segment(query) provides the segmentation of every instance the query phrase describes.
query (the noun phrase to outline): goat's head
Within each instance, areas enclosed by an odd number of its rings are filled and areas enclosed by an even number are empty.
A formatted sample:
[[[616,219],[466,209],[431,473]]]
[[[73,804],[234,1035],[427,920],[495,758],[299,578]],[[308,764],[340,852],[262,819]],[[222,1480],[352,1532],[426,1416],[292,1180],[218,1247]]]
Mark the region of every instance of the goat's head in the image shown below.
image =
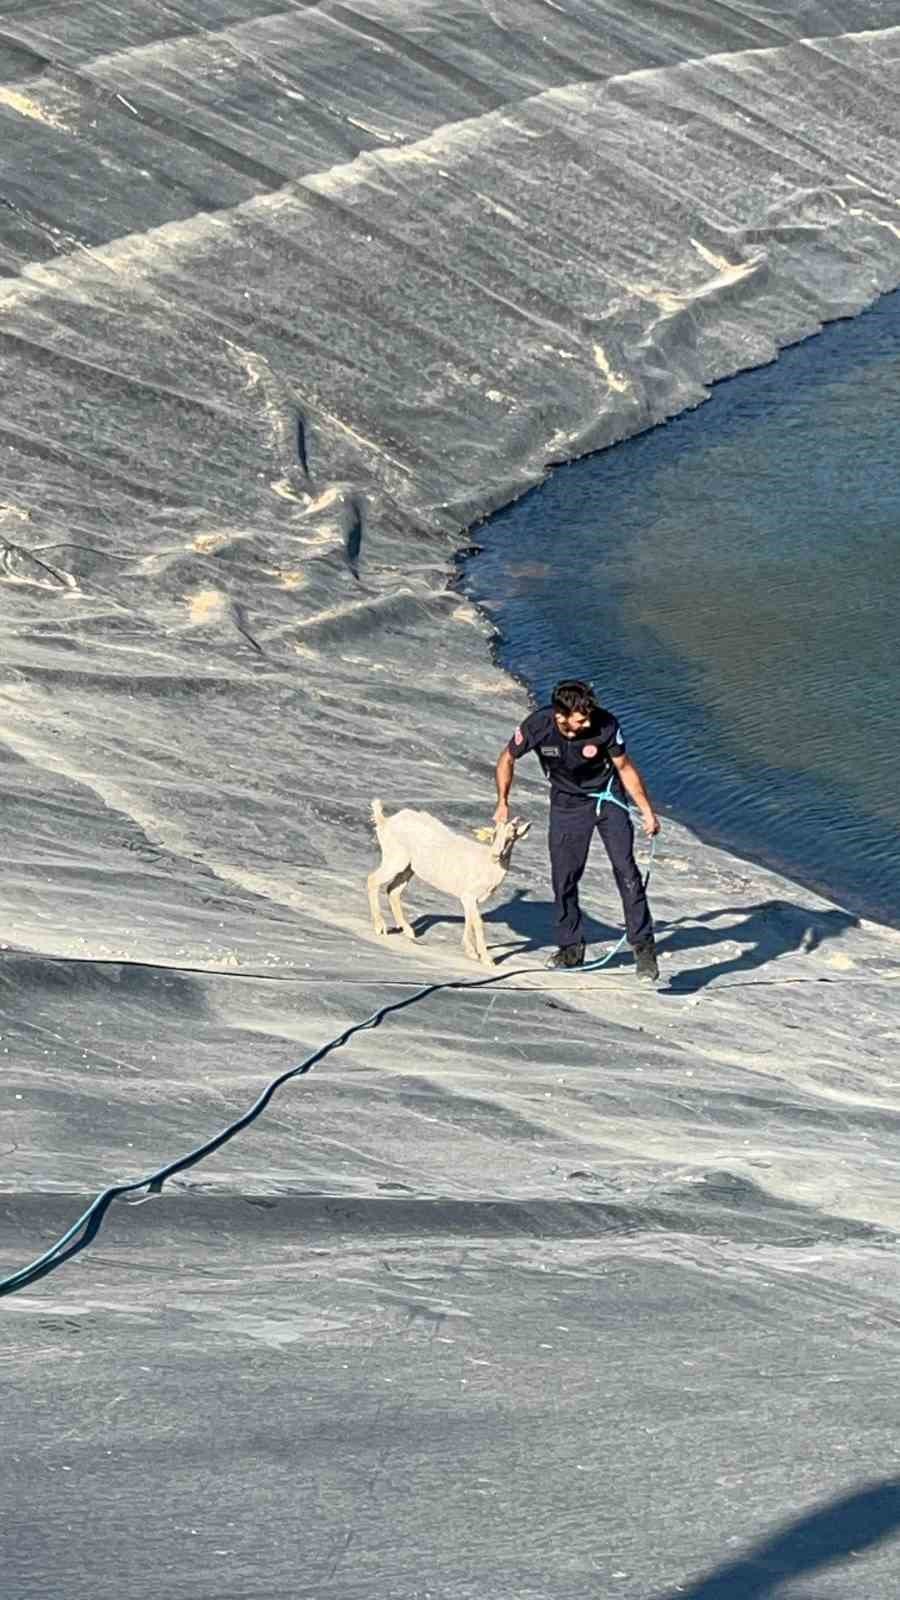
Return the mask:
[[[490,848],[491,857],[498,861],[504,866],[508,866],[514,844],[529,833],[531,823],[518,818],[512,818],[506,822],[497,824],[493,831]]]

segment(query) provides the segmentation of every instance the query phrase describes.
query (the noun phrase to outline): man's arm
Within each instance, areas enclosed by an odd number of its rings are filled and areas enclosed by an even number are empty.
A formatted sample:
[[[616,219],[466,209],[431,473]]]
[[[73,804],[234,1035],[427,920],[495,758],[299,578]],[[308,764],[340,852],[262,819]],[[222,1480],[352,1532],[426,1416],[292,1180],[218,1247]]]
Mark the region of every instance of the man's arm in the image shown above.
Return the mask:
[[[640,811],[645,832],[651,837],[659,833],[661,824],[654,810],[638,768],[627,754],[619,756],[612,754],[611,759],[616,770],[629,797]]]
[[[539,713],[532,713],[518,726],[496,761],[495,776],[498,801],[494,814],[494,821],[498,824],[509,820],[508,798],[513,781],[516,760],[538,747],[545,721]]]
[[[509,810],[508,799],[514,777],[515,763],[509,749],[505,747],[497,760],[495,770],[495,778],[498,801],[494,814],[494,821],[499,824],[509,820]]]

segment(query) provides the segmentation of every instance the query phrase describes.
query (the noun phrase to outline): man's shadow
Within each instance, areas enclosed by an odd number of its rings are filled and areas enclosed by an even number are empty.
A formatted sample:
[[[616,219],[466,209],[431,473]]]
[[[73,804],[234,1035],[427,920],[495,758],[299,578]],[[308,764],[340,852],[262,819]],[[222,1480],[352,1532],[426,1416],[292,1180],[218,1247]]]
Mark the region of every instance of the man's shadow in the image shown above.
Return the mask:
[[[695,950],[713,951],[723,944],[739,944],[741,950],[673,973],[661,993],[692,994],[728,974],[752,972],[802,948],[807,954],[828,939],[838,939],[859,923],[859,917],[837,908],[819,910],[772,898],[754,905],[734,906],[656,924],[657,943],[660,955]],[[552,904],[529,898],[527,890],[516,889],[510,898],[484,915],[485,925],[502,924],[516,936],[514,944],[491,948],[498,965],[553,945],[548,936],[552,927]],[[584,912],[585,935],[589,945],[615,944],[622,935],[622,926],[602,923]],[[464,918],[452,914],[437,913],[420,916],[414,925],[419,936],[438,924],[455,924],[462,928]],[[634,957],[627,948],[611,959],[606,971],[631,965]],[[589,948],[586,958],[589,962],[603,953]]]
[[[810,1512],[781,1529],[740,1558],[722,1565],[694,1582],[656,1597],[661,1600],[706,1600],[758,1600],[773,1593],[789,1581],[859,1556],[863,1551],[886,1540],[900,1524],[900,1477],[874,1482]],[[859,1571],[855,1571],[846,1592],[848,1600],[859,1600]]]
[[[770,899],[753,906],[724,907],[719,910],[657,924],[657,937],[660,951],[676,953],[684,950],[711,949],[726,942],[743,946],[740,950],[716,960],[678,971],[670,977],[669,993],[692,994],[727,974],[749,972],[768,965],[782,956],[802,950],[809,954],[826,940],[840,938],[850,929],[859,926],[859,917],[838,908],[821,910],[800,906],[784,900]],[[725,918],[733,920],[722,926]]]

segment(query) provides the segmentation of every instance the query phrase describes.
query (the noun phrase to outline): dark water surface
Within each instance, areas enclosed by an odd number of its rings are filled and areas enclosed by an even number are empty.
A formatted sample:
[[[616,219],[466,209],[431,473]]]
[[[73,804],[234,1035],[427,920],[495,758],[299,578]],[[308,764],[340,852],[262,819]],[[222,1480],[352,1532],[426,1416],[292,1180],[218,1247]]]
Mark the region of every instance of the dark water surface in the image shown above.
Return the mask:
[[[671,423],[558,471],[540,488],[492,519],[478,534],[485,551],[465,563],[465,591],[489,613],[500,631],[498,659],[543,700],[558,675],[586,675],[620,719],[659,806],[708,837],[823,890],[858,912],[900,925],[900,296],[897,292],[855,320],[834,324],[767,367],[717,385],[709,403]]]

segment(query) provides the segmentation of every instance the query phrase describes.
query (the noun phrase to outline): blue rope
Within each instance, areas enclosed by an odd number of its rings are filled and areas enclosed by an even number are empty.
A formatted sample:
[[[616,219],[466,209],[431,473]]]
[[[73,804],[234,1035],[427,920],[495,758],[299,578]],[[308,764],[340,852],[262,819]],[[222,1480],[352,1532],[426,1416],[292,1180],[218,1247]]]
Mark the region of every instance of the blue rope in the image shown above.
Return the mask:
[[[247,1111],[211,1138],[184,1156],[168,1163],[141,1179],[109,1186],[101,1192],[63,1235],[41,1255],[17,1271],[0,1280],[0,1298],[18,1292],[36,1282],[88,1246],[98,1232],[112,1201],[145,1190],[144,1200],[161,1193],[164,1183],[178,1173],[187,1170],[229,1141],[258,1117],[281,1086],[293,1078],[305,1075],[329,1053],[345,1044],[356,1033],[377,1027],[384,1017],[440,991],[480,988],[520,975],[534,976],[534,969],[526,966],[479,979],[447,980],[423,986],[404,998],[381,1006],[360,1022],[351,1025],[309,1055],[301,1062],[275,1077],[263,1090]],[[628,936],[624,936],[606,956],[579,969],[583,972],[602,968],[616,955]],[[598,817],[605,799],[630,811],[629,806],[612,794],[611,787],[596,796]],[[643,881],[645,888],[651,874],[649,866]],[[651,840],[651,864],[655,842]]]
[[[344,1044],[356,1033],[377,1027],[386,1015],[403,1009],[421,999],[444,990],[478,988],[525,974],[534,977],[534,968],[520,968],[479,979],[447,980],[426,985],[402,999],[381,1006],[360,1022],[351,1025],[309,1055],[301,1062],[275,1077],[263,1090],[247,1111],[211,1138],[188,1153],[140,1179],[111,1186],[102,1191],[61,1237],[40,1256],[22,1268],[0,1280],[0,1297],[20,1291],[54,1270],[87,1246],[96,1235],[112,1202],[129,1194],[146,1189],[145,1199],[161,1194],[164,1183],[176,1174],[191,1167],[229,1141],[260,1115],[279,1088],[289,1080],[309,1073],[315,1064]]]
[[[605,801],[616,805],[623,809],[630,815],[633,808],[626,801],[621,799],[613,793],[614,778],[611,778],[606,789],[601,792],[591,791],[590,797],[596,799],[596,815],[600,817],[602,805]],[[591,962],[582,964],[577,970],[581,972],[596,971],[605,967],[626,945],[628,937],[626,930],[614,947],[601,958]],[[642,881],[645,891],[649,882],[655,855],[655,837],[650,838],[650,852],[647,869]]]

